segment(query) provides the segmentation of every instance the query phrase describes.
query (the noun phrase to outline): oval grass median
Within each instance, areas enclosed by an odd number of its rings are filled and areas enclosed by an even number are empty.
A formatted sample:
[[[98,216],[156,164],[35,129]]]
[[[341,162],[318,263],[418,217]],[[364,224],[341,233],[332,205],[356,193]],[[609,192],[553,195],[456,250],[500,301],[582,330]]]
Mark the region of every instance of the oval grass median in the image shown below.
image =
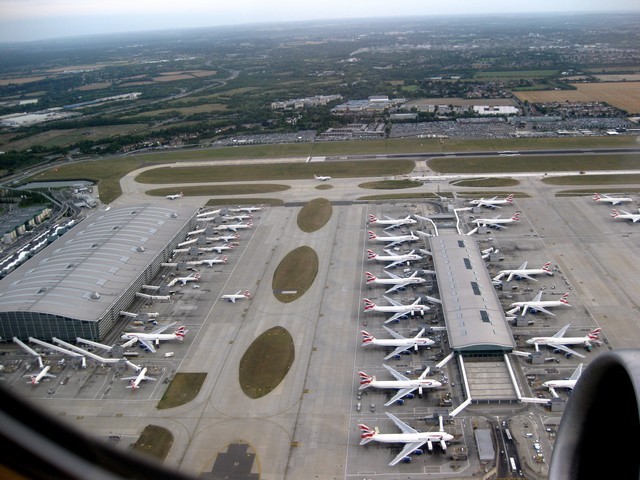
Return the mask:
[[[289,303],[301,297],[310,288],[314,281],[318,272],[319,263],[317,253],[311,248],[307,246],[302,246],[288,253],[282,260],[277,267],[274,273],[272,283],[272,288],[276,299],[283,303]]]
[[[297,220],[298,227],[303,231],[309,233],[318,230],[328,222],[332,214],[332,206],[328,199],[320,198],[309,201],[298,213]]]

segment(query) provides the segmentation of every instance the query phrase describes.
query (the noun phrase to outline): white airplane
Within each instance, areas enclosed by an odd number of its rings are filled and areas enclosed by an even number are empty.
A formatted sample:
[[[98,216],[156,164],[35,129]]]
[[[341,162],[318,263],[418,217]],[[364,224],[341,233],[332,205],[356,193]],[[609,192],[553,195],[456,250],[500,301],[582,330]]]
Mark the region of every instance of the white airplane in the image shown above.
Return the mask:
[[[134,340],[138,341],[154,354],[156,351],[154,344],[159,346],[159,342],[163,340],[175,340],[183,341],[185,336],[188,331],[185,326],[181,326],[172,333],[162,333],[176,324],[176,322],[163,326],[161,326],[148,333],[134,332],[126,332],[122,334],[121,339],[126,340]]]
[[[241,229],[249,229],[253,227],[253,223],[250,221],[247,223],[220,225],[215,227],[214,230],[218,231],[227,230],[231,231],[236,232]]]
[[[383,381],[377,380],[375,376],[371,376],[363,372],[359,372],[360,379],[360,384],[359,391],[370,387],[384,389],[399,389],[398,393],[385,403],[384,406],[389,406],[418,390],[418,394],[422,395],[423,389],[437,388],[443,385],[438,381],[425,378],[430,369],[426,368],[418,379],[410,379],[384,363],[383,367],[389,371],[394,376],[396,380],[388,381]]]
[[[36,385],[40,383],[40,381],[44,378],[55,378],[56,376],[57,375],[50,374],[48,373],[51,367],[49,366],[45,366],[41,371],[36,374],[27,374],[23,376],[31,378],[29,379],[31,380],[27,383],[31,383],[32,385]]]
[[[251,219],[254,217],[250,214],[239,214],[235,215],[228,215],[222,216],[222,219],[232,220],[241,221],[249,219]]]
[[[391,250],[385,249],[384,250],[388,255],[380,255],[376,253],[371,249],[367,249],[367,256],[369,260],[374,260],[382,262],[392,262],[384,267],[386,269],[395,267],[403,264],[410,265],[410,262],[422,260],[423,257],[413,252],[416,250],[412,250],[409,254],[394,254]]]
[[[240,238],[238,233],[233,233],[235,234],[226,235],[211,237],[206,237],[206,239],[209,243],[209,241],[213,242],[220,241],[227,243],[233,240],[239,240],[239,237]]]
[[[383,443],[404,443],[405,445],[401,452],[389,463],[389,466],[394,466],[401,461],[407,459],[411,459],[410,454],[421,454],[424,452],[419,448],[426,444],[429,451],[433,451],[433,443],[439,444],[445,452],[447,446],[446,442],[454,440],[454,436],[444,431],[443,426],[442,416],[438,417],[440,418],[439,432],[420,432],[414,429],[390,413],[386,412],[388,417],[395,423],[402,433],[392,434],[383,434],[379,433],[378,429],[372,429],[364,424],[358,424],[361,431],[361,440],[360,445],[365,445],[371,441],[375,441]]]
[[[613,209],[611,214],[612,218],[617,219],[625,219],[629,220],[634,223],[640,221],[640,213],[634,214],[621,209],[619,211],[615,209]]]
[[[370,312],[374,311],[388,313],[393,313],[395,314],[384,322],[386,324],[394,321],[399,318],[408,316],[409,315],[413,316],[417,314],[422,315],[431,308],[426,305],[421,304],[421,298],[416,299],[412,304],[406,305],[401,303],[386,296],[382,296],[392,305],[384,306],[380,306],[376,304],[368,298],[363,299],[365,305],[364,312]]]
[[[501,205],[512,205],[513,201],[514,194],[510,194],[502,200],[495,196],[489,199],[484,198],[471,200],[469,203],[471,205],[485,207],[494,209],[495,208],[501,208]]]
[[[383,242],[387,244],[385,248],[391,248],[397,245],[401,244],[405,242],[410,242],[419,240],[419,237],[415,235],[411,232],[407,235],[392,236],[385,232],[386,236],[378,236],[374,231],[368,230],[368,237],[370,241],[379,242]]]
[[[378,218],[372,214],[368,214],[368,224],[370,225],[387,226],[383,229],[386,230],[396,228],[406,225],[410,225],[417,224],[417,220],[411,218],[409,214],[405,218],[399,219],[392,218],[385,215],[383,220]]]
[[[520,221],[520,212],[516,212],[512,217],[508,218],[500,218],[500,215],[493,218],[481,218],[473,220],[473,224],[474,223],[479,227],[486,227],[499,229],[508,228],[503,225]]]
[[[548,388],[552,395],[557,397],[558,396],[555,389],[559,388],[563,388],[573,390],[577,382],[581,375],[583,367],[583,365],[581,362],[572,374],[569,379],[565,379],[551,380],[543,383],[542,386]]]
[[[604,194],[594,193],[592,197],[593,200],[598,203],[609,203],[612,205],[617,205],[628,202],[632,202],[632,198],[626,197],[614,197]]]
[[[255,211],[259,211],[262,210],[262,207],[256,206],[242,206],[244,207],[232,208],[234,209],[229,209],[230,212],[244,212],[251,213]]]
[[[512,315],[516,313],[522,309],[521,314],[522,316],[526,315],[527,311],[537,312],[540,311],[552,316],[556,316],[550,311],[546,309],[550,307],[563,306],[571,306],[567,301],[569,293],[563,294],[559,300],[549,300],[543,301],[541,299],[543,291],[541,289],[531,301],[514,302],[509,306],[514,307],[506,313]]]
[[[527,269],[527,262],[525,261],[519,268],[515,269],[500,270],[497,275],[492,279],[495,281],[499,281],[506,275],[508,275],[505,281],[510,282],[514,277],[517,279],[527,279],[537,281],[532,275],[542,274],[553,275],[553,271],[550,270],[551,262],[546,262],[541,268],[535,269]]]
[[[172,200],[183,197],[183,193],[182,192],[178,192],[180,193],[169,195],[168,194],[165,198]]]
[[[594,343],[598,345],[602,343],[598,338],[602,328],[597,328],[593,330],[586,335],[581,337],[564,337],[564,336],[570,325],[567,324],[551,337],[533,337],[527,340],[526,343],[535,347],[536,351],[539,351],[540,346],[546,346],[563,351],[567,355],[575,355],[582,358],[585,356],[567,347],[566,345],[582,345],[586,348],[590,348]]]
[[[419,346],[429,346],[434,344],[435,342],[428,338],[422,337],[425,331],[424,327],[415,337],[409,338],[405,337],[385,326],[383,326],[388,333],[395,338],[389,339],[378,339],[366,331],[361,331],[362,337],[362,346],[371,345],[375,345],[383,347],[396,347],[393,351],[384,357],[384,361],[411,349],[418,351]]]
[[[219,254],[223,252],[222,251],[230,250],[234,248],[234,245],[230,245],[228,244],[226,245],[222,245],[210,247],[212,252],[213,251],[214,251]]]
[[[186,277],[177,277],[171,280],[167,285],[169,287],[173,286],[177,283],[179,282],[183,286],[187,284],[189,282],[199,282],[200,280],[200,274],[196,272],[197,273],[193,273]]]
[[[148,368],[144,366],[136,376],[122,377],[121,380],[129,380],[130,384],[126,388],[134,389],[138,389],[141,382],[147,380],[156,381],[156,379],[152,377],[146,375]]]
[[[214,210],[210,210],[198,213],[196,216],[198,218],[208,217],[210,216],[219,214],[222,210],[223,209],[218,209]]]
[[[212,267],[214,263],[215,264],[222,264],[227,263],[227,258],[228,257],[225,256],[221,257],[216,257],[212,259],[204,259],[200,261],[202,264],[206,264],[208,267]]]
[[[249,299],[251,295],[249,290],[245,290],[243,293],[241,290],[233,294],[226,294],[221,296],[221,299],[229,301],[232,303],[236,303],[236,300],[246,299],[245,298]]]
[[[328,176],[319,176],[315,174],[314,175],[314,179],[320,181],[324,181],[331,180],[332,177]]]
[[[391,278],[381,279],[377,277],[370,272],[365,272],[367,285],[375,284],[388,285],[394,285],[385,291],[385,293],[391,293],[400,289],[404,289],[409,285],[414,285],[426,283],[426,279],[421,277],[417,277],[418,271],[416,271],[409,277],[401,277],[390,272],[384,271]]]

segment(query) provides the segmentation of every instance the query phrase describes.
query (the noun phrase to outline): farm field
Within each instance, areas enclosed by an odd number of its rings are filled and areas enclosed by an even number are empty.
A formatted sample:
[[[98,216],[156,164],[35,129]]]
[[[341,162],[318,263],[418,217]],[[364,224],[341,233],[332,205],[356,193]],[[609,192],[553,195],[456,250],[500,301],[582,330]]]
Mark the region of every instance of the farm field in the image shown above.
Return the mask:
[[[578,102],[601,101],[626,111],[631,114],[640,112],[640,83],[632,82],[604,82],[602,83],[583,83],[572,84],[578,90],[546,91],[520,91],[514,92],[518,99],[532,103],[563,102]]]

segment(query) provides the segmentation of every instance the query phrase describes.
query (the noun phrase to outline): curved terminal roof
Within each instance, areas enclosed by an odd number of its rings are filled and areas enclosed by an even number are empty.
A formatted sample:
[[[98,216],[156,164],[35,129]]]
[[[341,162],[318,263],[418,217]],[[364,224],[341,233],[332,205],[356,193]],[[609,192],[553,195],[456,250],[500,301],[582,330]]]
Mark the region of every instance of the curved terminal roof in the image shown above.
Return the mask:
[[[445,234],[429,238],[430,244],[446,326],[451,347],[454,351],[465,352],[513,351],[515,343],[500,303],[478,246],[472,237],[465,235]]]
[[[195,213],[194,207],[168,207],[153,205],[140,205],[95,212],[9,275],[0,281],[0,312],[26,311],[51,314],[86,321],[97,321],[101,316],[131,285],[190,220]]]

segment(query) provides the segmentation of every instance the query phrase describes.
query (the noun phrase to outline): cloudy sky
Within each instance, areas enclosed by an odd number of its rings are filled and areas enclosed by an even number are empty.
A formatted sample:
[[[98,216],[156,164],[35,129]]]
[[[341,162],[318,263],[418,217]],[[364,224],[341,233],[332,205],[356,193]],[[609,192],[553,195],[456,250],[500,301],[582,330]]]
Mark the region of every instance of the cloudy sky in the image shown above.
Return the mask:
[[[242,24],[261,22],[290,21],[320,19],[382,17],[396,16],[489,13],[629,11],[640,12],[640,0],[539,0],[532,2],[517,0],[449,0],[444,2],[432,0],[401,0],[397,2],[386,0],[224,0],[103,0],[98,2],[90,0],[0,0],[0,42],[23,41],[90,34]]]

